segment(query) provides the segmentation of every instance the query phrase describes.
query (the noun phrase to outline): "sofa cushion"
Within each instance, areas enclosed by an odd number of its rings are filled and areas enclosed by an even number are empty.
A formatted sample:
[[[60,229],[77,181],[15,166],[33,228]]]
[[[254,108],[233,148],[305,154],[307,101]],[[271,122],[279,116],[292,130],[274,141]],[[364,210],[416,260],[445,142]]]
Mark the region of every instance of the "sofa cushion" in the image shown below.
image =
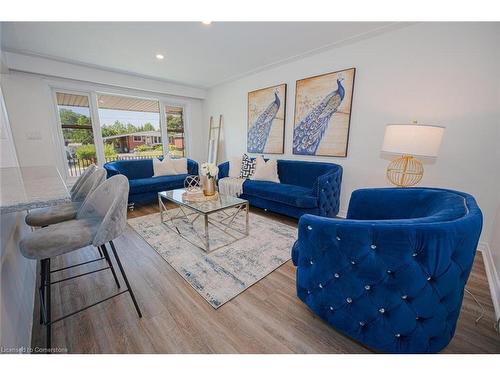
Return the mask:
[[[184,187],[184,181],[188,174],[183,174],[181,175],[165,176],[155,177],[136,179],[129,180],[130,190],[130,194],[135,194],[151,192],[158,192],[166,190],[170,190]]]
[[[312,189],[294,185],[284,184],[266,181],[260,181],[246,180],[243,186],[243,190],[244,194],[253,196],[272,201],[278,202],[292,206],[304,208],[314,208],[318,206],[318,198],[313,195]]]

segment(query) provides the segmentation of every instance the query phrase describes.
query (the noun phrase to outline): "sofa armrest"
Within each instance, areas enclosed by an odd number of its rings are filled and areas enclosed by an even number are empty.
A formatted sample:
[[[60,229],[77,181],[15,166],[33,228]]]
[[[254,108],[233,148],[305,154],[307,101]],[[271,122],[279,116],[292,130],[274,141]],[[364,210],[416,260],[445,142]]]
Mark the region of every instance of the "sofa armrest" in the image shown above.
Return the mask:
[[[107,163],[103,166],[106,171],[107,175],[107,178],[109,178],[115,175],[117,175],[121,174],[121,173],[117,167],[110,163]]]
[[[319,216],[334,217],[338,214],[340,205],[340,199],[342,176],[342,167],[338,165],[338,168],[333,169],[327,173],[320,176],[314,186],[316,195],[318,196]]]

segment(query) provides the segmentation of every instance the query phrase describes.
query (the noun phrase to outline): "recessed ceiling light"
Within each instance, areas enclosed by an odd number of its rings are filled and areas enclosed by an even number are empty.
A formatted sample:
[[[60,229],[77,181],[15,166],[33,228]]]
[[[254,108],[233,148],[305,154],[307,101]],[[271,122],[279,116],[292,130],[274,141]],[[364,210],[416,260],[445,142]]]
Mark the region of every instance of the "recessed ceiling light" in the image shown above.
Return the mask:
[[[202,21],[202,24],[207,25],[209,25],[213,22],[211,21]]]
[[[164,55],[160,54],[156,54],[156,58],[159,60],[163,60],[164,59]]]

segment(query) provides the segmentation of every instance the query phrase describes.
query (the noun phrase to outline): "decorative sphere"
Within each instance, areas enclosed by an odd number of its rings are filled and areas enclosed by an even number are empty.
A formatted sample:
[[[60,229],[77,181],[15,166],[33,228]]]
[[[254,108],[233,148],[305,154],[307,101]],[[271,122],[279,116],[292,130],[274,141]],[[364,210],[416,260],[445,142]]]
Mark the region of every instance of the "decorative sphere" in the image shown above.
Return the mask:
[[[410,156],[403,156],[403,157],[396,159],[390,163],[387,169],[387,177],[391,183],[397,186],[404,187],[412,186],[417,184],[422,178],[423,174],[423,168],[422,163],[418,160]]]
[[[200,180],[199,176],[194,175],[190,175],[185,178],[184,183],[184,187],[186,191],[191,192],[201,191],[200,184]]]

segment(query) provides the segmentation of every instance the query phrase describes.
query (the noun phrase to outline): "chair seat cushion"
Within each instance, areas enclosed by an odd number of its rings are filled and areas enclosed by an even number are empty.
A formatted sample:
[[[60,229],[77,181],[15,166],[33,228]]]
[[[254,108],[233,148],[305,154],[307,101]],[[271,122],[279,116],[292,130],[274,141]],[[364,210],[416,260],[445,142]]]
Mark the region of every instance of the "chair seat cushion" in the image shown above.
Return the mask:
[[[244,194],[293,206],[303,208],[314,208],[318,206],[318,198],[313,194],[313,190],[309,188],[293,185],[264,181],[258,181],[246,180],[243,186],[243,190]]]
[[[21,252],[26,258],[39,259],[51,258],[57,256],[91,245],[101,223],[101,220],[97,218],[88,218],[86,219],[70,220],[39,229],[28,234],[21,240],[19,244]]]
[[[166,190],[170,190],[178,188],[182,188],[184,185],[184,181],[188,174],[182,174],[180,175],[176,175],[155,177],[129,180],[130,190],[130,194],[138,194],[152,192],[158,192]]]
[[[27,225],[38,227],[46,226],[74,219],[76,216],[79,207],[81,206],[82,202],[69,202],[54,206],[35,209],[32,209],[25,218],[25,221]]]

